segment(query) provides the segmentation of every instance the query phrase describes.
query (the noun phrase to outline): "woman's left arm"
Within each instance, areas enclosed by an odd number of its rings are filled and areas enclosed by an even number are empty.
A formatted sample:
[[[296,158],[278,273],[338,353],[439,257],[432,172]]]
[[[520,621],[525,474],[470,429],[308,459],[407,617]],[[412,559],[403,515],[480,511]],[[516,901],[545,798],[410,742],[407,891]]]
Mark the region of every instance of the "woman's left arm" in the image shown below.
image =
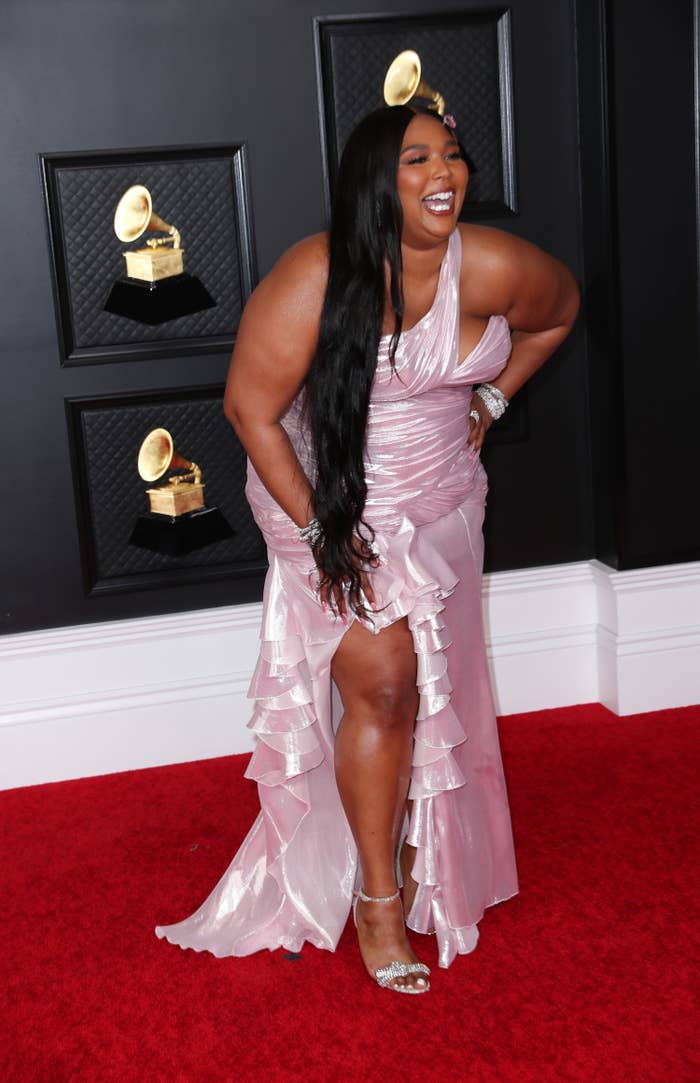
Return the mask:
[[[486,271],[481,278],[480,289],[484,294],[485,309],[505,315],[512,330],[512,351],[506,366],[492,383],[509,401],[555,351],[568,335],[575,321],[579,307],[579,291],[575,280],[569,270],[560,262],[532,244],[499,231],[489,230],[484,250]],[[472,422],[469,441],[480,447],[493,418],[478,395],[471,400],[480,417],[480,423]],[[488,293],[491,298],[490,304],[485,300]]]

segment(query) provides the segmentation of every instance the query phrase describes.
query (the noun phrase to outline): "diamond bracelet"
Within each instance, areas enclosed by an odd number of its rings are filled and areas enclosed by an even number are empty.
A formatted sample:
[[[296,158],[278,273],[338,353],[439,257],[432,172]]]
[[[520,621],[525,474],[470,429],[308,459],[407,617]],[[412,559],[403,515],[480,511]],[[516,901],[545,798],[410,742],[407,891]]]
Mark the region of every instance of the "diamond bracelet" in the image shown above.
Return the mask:
[[[300,540],[308,545],[312,548],[322,541],[324,533],[322,527],[317,518],[313,518],[305,527],[299,529],[298,535]]]
[[[509,403],[502,391],[490,383],[484,383],[475,388],[475,392],[482,400],[492,418],[497,421],[504,413]]]

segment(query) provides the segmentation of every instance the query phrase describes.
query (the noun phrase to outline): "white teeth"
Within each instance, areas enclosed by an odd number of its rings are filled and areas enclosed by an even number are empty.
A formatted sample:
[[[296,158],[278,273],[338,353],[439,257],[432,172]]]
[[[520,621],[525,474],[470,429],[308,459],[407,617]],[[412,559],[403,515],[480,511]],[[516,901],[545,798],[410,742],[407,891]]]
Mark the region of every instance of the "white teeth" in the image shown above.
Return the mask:
[[[442,213],[451,212],[454,205],[455,192],[451,190],[441,191],[442,192],[433,193],[423,198],[422,202],[434,213]]]

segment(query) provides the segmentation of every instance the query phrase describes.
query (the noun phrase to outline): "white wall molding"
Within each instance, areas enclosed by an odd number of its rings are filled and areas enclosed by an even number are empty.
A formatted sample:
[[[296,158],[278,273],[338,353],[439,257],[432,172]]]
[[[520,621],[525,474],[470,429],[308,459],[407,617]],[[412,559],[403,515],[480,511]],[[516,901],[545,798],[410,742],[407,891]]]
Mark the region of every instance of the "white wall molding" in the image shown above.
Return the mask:
[[[651,568],[617,573],[595,560],[590,565],[596,594],[599,689],[599,700],[617,714],[623,715],[675,706],[684,706],[700,702],[700,562]]]
[[[246,693],[257,655],[261,605],[255,604],[19,634],[0,638],[0,788],[165,764],[247,751],[252,747]],[[498,711],[504,714],[599,700],[619,715],[700,702],[700,562],[618,573],[595,561],[486,575],[483,596],[487,647]]]
[[[576,563],[485,575],[483,593],[487,650],[498,714],[507,714],[597,700],[595,595],[593,590],[590,563]]]

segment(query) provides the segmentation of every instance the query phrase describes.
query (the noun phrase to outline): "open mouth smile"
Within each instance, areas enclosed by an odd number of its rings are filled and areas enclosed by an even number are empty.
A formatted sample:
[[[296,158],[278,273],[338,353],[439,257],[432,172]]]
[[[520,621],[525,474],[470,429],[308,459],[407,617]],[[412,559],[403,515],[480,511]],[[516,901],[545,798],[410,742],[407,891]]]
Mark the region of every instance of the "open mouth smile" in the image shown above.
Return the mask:
[[[424,206],[431,214],[440,215],[449,215],[453,213],[455,205],[455,192],[451,189],[446,189],[426,196],[421,201]]]

